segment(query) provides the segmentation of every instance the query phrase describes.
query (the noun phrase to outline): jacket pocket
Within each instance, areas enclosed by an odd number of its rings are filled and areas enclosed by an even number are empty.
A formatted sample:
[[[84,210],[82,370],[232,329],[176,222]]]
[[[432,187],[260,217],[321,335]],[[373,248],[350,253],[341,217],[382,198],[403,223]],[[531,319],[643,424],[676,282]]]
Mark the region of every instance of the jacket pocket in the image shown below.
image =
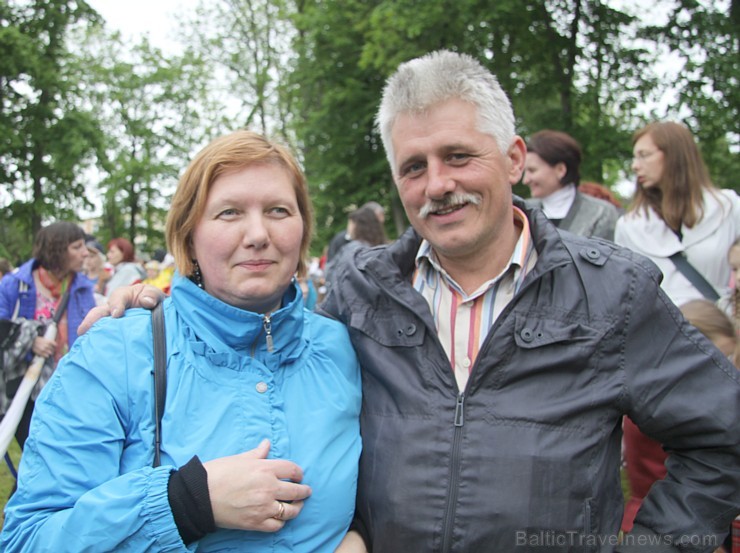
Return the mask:
[[[390,347],[418,347],[424,342],[425,328],[422,322],[416,318],[406,313],[396,313],[393,317],[381,316],[376,312],[353,312],[350,319],[350,328],[363,334],[382,345]]]
[[[514,338],[517,346],[524,349],[532,349],[560,343],[566,343],[571,346],[580,344],[586,347],[599,341],[606,334],[606,329],[599,329],[582,324],[584,323],[548,318],[538,317],[531,315],[516,314]]]

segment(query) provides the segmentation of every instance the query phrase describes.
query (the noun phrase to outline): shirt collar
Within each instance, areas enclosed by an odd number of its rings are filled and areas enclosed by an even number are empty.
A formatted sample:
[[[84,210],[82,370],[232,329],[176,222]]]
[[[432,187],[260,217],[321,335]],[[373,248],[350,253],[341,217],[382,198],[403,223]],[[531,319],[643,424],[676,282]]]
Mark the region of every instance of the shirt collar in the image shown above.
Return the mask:
[[[501,272],[481,285],[474,293],[468,296],[441,265],[431,245],[427,240],[423,239],[416,256],[416,271],[425,281],[426,286],[436,287],[441,277],[467,300],[472,299],[483,294],[493,286],[513,267],[515,272],[515,281],[519,282],[525,276],[521,268],[528,268],[528,261],[533,249],[529,222],[523,211],[517,207],[513,205],[514,224],[522,229],[513,251],[510,260]]]

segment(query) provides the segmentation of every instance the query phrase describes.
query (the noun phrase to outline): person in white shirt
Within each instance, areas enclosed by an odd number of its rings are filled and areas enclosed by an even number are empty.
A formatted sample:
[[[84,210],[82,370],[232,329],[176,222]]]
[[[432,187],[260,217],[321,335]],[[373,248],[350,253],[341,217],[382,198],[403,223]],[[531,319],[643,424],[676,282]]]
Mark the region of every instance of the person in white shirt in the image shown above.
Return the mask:
[[[722,302],[729,296],[731,269],[726,255],[732,245],[740,236],[740,199],[734,191],[717,189],[712,183],[694,138],[686,127],[676,122],[653,122],[635,133],[633,140],[633,157],[632,168],[637,178],[637,188],[632,204],[616,224],[615,242],[648,257],[657,265],[664,275],[661,286],[676,306],[705,296],[673,263],[671,256],[680,252],[714,289]]]

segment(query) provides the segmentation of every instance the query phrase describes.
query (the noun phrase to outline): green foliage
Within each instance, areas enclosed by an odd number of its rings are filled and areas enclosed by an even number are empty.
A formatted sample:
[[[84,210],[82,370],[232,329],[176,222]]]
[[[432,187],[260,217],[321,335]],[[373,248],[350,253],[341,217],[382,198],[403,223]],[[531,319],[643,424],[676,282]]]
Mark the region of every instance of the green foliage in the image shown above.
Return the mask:
[[[740,190],[740,183],[736,177],[740,170],[740,39],[740,3],[733,2],[735,11],[734,16],[731,12],[733,5],[726,1],[723,12],[722,3],[701,2],[694,0],[678,0],[665,25],[646,28],[645,32],[654,34],[685,61],[675,86],[678,91],[679,107],[687,107],[691,114],[686,121],[699,140],[706,161],[716,186]]]
[[[389,207],[388,235],[395,238],[407,225],[373,121],[385,79],[404,60],[441,48],[470,53],[493,71],[511,98],[523,138],[544,127],[566,130],[584,146],[583,178],[613,185],[629,173],[630,135],[649,118],[683,119],[696,135],[717,186],[739,187],[734,176],[740,171],[738,1],[662,0],[658,4],[669,13],[665,23],[645,22],[604,0],[440,0],[432,3],[419,0],[215,0],[203,2],[192,18],[181,21],[180,30],[186,48],[170,57],[144,41],[130,46],[101,27],[98,15],[82,0],[0,0],[0,254],[16,260],[26,257],[34,233],[43,220],[75,219],[81,211],[100,213],[99,240],[123,235],[150,250],[163,245],[162,231],[170,196],[180,173],[196,149],[214,135],[237,128],[252,128],[287,142],[304,162],[317,217],[315,253],[346,223],[347,211],[371,199]],[[661,49],[670,49],[684,67],[673,83],[657,72],[656,60]],[[678,91],[674,105],[664,100],[668,88]],[[519,184],[514,191],[527,195],[529,190]]]
[[[77,87],[78,78],[70,61],[73,57],[67,45],[67,38],[72,29],[96,22],[96,14],[85,3],[71,0],[38,0],[32,2],[2,3],[3,25],[0,29],[0,59],[0,111],[0,171],[8,197],[27,204],[28,209],[12,209],[14,214],[23,212],[25,218],[13,221],[13,226],[21,229],[28,243],[46,219],[66,217],[86,205],[82,170],[91,163],[93,149],[100,139],[94,116],[82,105]]]
[[[87,68],[87,75],[83,82],[105,135],[97,150],[98,193],[102,198],[102,223],[97,235],[104,241],[117,236],[124,236],[136,244],[140,253],[150,253],[158,247],[164,247],[163,229],[170,197],[176,186],[179,173],[188,162],[192,149],[204,140],[199,105],[207,106],[206,91],[207,73],[201,60],[189,51],[178,57],[167,57],[145,40],[131,47],[123,43],[119,35],[107,35],[100,30],[85,37],[87,53],[77,62]]]

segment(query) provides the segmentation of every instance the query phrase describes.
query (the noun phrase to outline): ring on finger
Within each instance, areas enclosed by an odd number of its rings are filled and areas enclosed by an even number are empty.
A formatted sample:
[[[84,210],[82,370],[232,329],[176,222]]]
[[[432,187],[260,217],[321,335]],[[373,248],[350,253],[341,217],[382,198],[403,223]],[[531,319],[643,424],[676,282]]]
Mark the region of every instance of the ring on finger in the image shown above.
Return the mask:
[[[285,510],[285,503],[278,501],[278,510],[277,514],[272,517],[273,518],[277,520],[281,520],[282,521],[284,516]]]

